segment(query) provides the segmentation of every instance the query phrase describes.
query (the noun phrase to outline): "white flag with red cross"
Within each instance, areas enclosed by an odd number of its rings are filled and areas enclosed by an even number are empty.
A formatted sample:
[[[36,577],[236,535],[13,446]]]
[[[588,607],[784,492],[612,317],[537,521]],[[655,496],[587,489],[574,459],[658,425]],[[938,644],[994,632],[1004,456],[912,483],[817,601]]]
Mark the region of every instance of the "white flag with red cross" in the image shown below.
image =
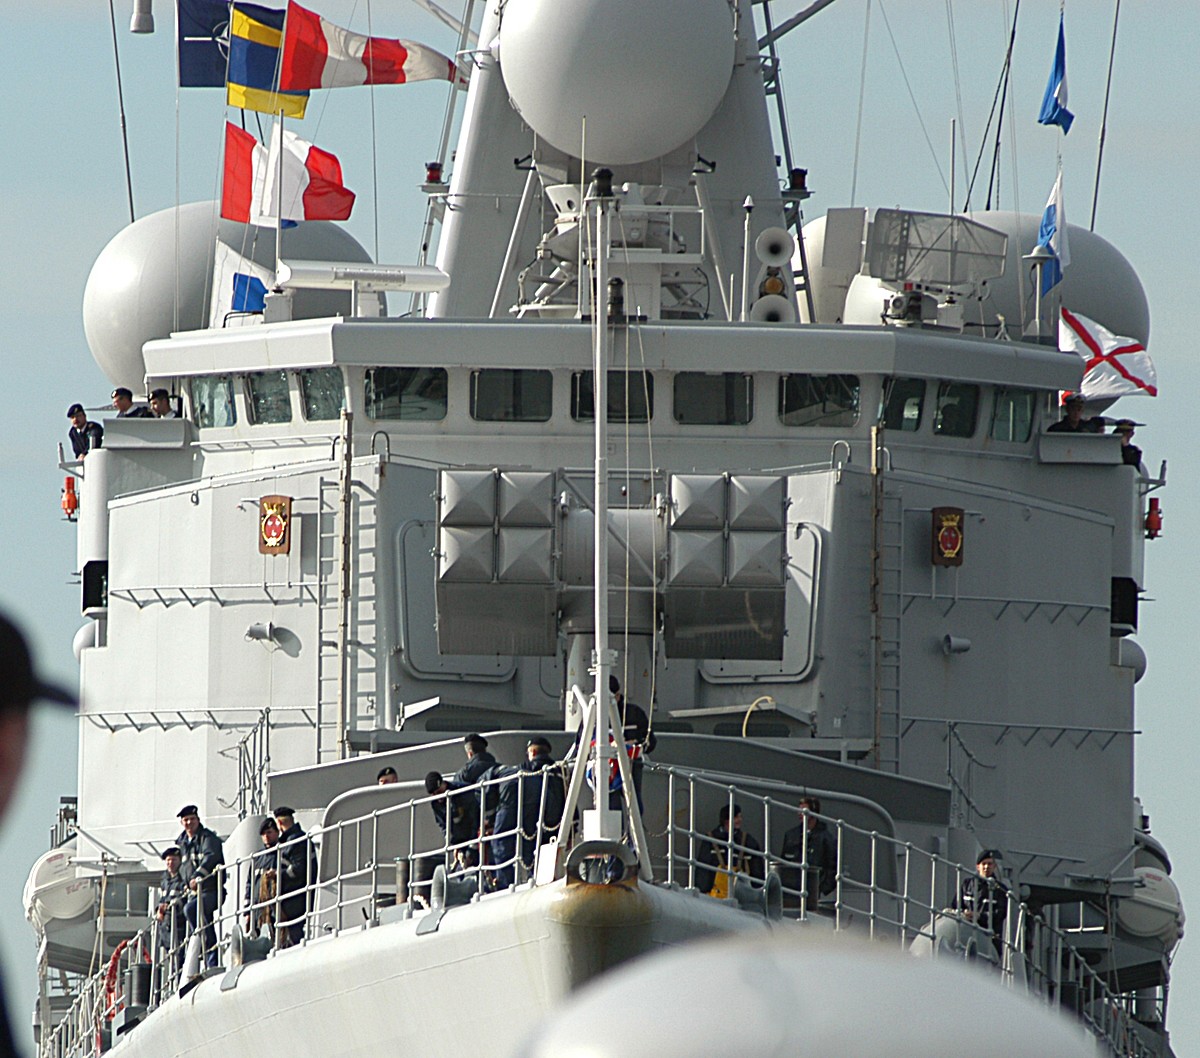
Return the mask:
[[[1144,345],[1134,339],[1115,335],[1099,324],[1063,307],[1058,332],[1058,344],[1061,351],[1077,353],[1085,363],[1080,391],[1085,400],[1109,399],[1129,395],[1157,396],[1157,379],[1154,365]]]

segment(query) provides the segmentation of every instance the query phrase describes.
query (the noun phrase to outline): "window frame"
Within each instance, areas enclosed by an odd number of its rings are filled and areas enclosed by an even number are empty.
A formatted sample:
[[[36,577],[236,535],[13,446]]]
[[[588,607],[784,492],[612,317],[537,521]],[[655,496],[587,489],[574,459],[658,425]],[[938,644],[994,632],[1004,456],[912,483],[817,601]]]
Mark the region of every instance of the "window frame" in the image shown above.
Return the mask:
[[[449,375],[445,367],[421,366],[376,365],[365,369],[363,379],[363,394],[366,417],[374,422],[443,422],[449,413]],[[375,372],[406,372],[410,373],[393,398],[397,415],[381,414],[381,400],[373,391],[376,385]],[[427,406],[435,410],[440,409],[441,415],[419,414],[403,414],[406,404],[403,397],[416,387],[416,396],[421,397],[420,388],[441,381],[442,394],[439,405],[436,395]],[[409,411],[417,407],[417,400],[408,402]],[[423,372],[427,373],[423,379],[419,374]]]
[[[251,426],[270,425],[284,425],[292,422],[293,414],[291,399],[291,386],[287,371],[276,369],[246,372],[243,376],[244,394],[246,405],[247,421]],[[274,385],[276,375],[282,381],[285,397],[286,418],[260,418],[258,413],[260,405],[259,397],[256,393],[254,380],[271,378]],[[277,401],[278,392],[268,397],[272,401]]]
[[[672,417],[679,426],[706,426],[745,427],[754,421],[754,375],[750,372],[728,371],[677,371],[672,379]],[[722,397],[727,410],[733,404],[742,403],[746,418],[694,419],[680,417],[681,405],[687,402],[680,400],[680,382],[700,379],[721,379],[728,390],[732,380],[741,380],[745,386],[745,394],[739,402],[738,394],[726,392]]]
[[[469,376],[469,403],[468,412],[472,421],[496,424],[519,424],[542,423],[550,421],[554,413],[553,398],[554,394],[553,371],[542,368],[473,368]],[[479,414],[480,382],[485,376],[499,377],[504,374],[510,375],[509,407],[515,413],[510,417],[484,417]],[[517,391],[529,383],[536,383],[538,387],[545,385],[544,393],[532,393],[528,396],[531,402],[544,398],[544,416],[540,407],[535,414],[515,414],[524,396]]]
[[[778,376],[778,387],[777,416],[780,424],[789,429],[802,428],[849,428],[857,425],[861,417],[862,384],[860,375],[847,373],[836,373],[818,374],[810,372],[785,372]],[[823,383],[829,380],[853,380],[854,400],[853,407],[840,407],[833,415],[836,421],[826,421],[832,416],[827,412],[814,419],[803,422],[790,422],[785,418],[785,414],[793,414],[818,405],[810,404],[791,412],[784,409],[785,397],[788,384],[792,379],[800,379],[819,380]],[[847,414],[851,415],[848,421],[841,421],[839,417]]]
[[[212,374],[192,376],[188,382],[188,394],[192,420],[199,429],[227,429],[236,425],[238,420],[234,386],[234,373],[221,372]],[[202,402],[197,399],[196,386],[200,382],[218,384],[223,381],[224,393],[229,414],[229,421],[219,425],[215,422],[211,410],[207,417],[209,421],[204,421],[201,410]]]
[[[631,369],[610,369],[607,373],[607,422],[642,426],[652,421],[654,414],[654,374],[651,370]],[[571,374],[571,417],[574,422],[595,423],[595,394],[594,369],[574,370]],[[628,383],[629,404],[640,404],[638,417],[630,417],[628,407],[614,409],[614,390],[622,400],[626,391],[623,383]],[[590,394],[591,410],[586,415],[580,410],[585,394]],[[648,404],[644,403],[643,398],[648,398]]]
[[[346,374],[342,368],[337,366],[327,366],[301,369],[296,371],[298,395],[301,415],[304,422],[327,422],[340,420],[341,413],[347,406]],[[321,373],[336,374],[340,381],[341,398],[337,414],[330,416],[316,416],[310,415],[310,400],[305,381]]]

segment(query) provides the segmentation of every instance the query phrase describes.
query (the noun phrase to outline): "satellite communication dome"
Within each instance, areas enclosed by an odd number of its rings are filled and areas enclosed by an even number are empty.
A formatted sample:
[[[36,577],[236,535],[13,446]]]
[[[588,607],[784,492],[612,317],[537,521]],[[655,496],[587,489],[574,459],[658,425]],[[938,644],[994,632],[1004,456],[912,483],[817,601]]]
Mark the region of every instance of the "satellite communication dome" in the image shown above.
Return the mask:
[[[732,73],[735,49],[733,20],[728,0],[510,0],[504,5],[499,37],[499,64],[514,107],[537,134],[568,155],[611,164],[634,164],[663,156],[693,138],[711,118],[724,97]]]
[[[148,341],[167,337],[173,332],[207,327],[209,298],[212,289],[216,238],[268,269],[274,269],[275,229],[263,229],[218,219],[218,208],[214,202],[195,202],[147,215],[120,231],[99,254],[87,281],[83,304],[84,330],[94,359],[111,382],[139,392],[146,374],[141,348]],[[342,228],[327,222],[303,223],[283,232],[283,258],[368,262],[370,257],[360,244]],[[301,320],[350,313],[349,291],[299,290],[293,301],[293,317]]]

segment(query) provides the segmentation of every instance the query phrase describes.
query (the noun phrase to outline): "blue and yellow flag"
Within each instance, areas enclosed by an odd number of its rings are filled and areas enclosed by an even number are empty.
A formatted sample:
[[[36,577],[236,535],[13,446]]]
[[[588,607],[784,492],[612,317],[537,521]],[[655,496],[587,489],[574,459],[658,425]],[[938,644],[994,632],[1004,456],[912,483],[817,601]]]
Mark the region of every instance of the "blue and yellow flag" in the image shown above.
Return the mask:
[[[277,87],[282,45],[285,11],[244,3],[234,3],[231,9],[229,37],[229,54],[227,80],[227,101],[230,106],[275,114],[282,112],[286,117],[303,118],[309,92],[278,92]]]

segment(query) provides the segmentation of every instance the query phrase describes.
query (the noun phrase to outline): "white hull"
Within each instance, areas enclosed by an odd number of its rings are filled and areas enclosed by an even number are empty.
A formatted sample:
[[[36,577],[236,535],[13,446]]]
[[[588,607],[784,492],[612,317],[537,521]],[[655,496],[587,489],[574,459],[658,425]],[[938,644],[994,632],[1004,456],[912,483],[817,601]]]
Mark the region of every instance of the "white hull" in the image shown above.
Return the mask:
[[[209,1058],[276,1053],[285,1040],[289,1052],[350,1058],[395,1054],[439,1053],[450,1033],[466,1019],[487,1038],[489,1054],[506,1054],[575,987],[613,965],[662,948],[717,933],[767,931],[766,920],[690,893],[648,886],[566,884],[562,882],[487,898],[470,905],[448,909],[433,932],[421,933],[436,912],[289,949],[237,970],[218,973],[166,1002],[119,1040],[112,1053],[127,1058],[162,1058],[167,1055]]]

